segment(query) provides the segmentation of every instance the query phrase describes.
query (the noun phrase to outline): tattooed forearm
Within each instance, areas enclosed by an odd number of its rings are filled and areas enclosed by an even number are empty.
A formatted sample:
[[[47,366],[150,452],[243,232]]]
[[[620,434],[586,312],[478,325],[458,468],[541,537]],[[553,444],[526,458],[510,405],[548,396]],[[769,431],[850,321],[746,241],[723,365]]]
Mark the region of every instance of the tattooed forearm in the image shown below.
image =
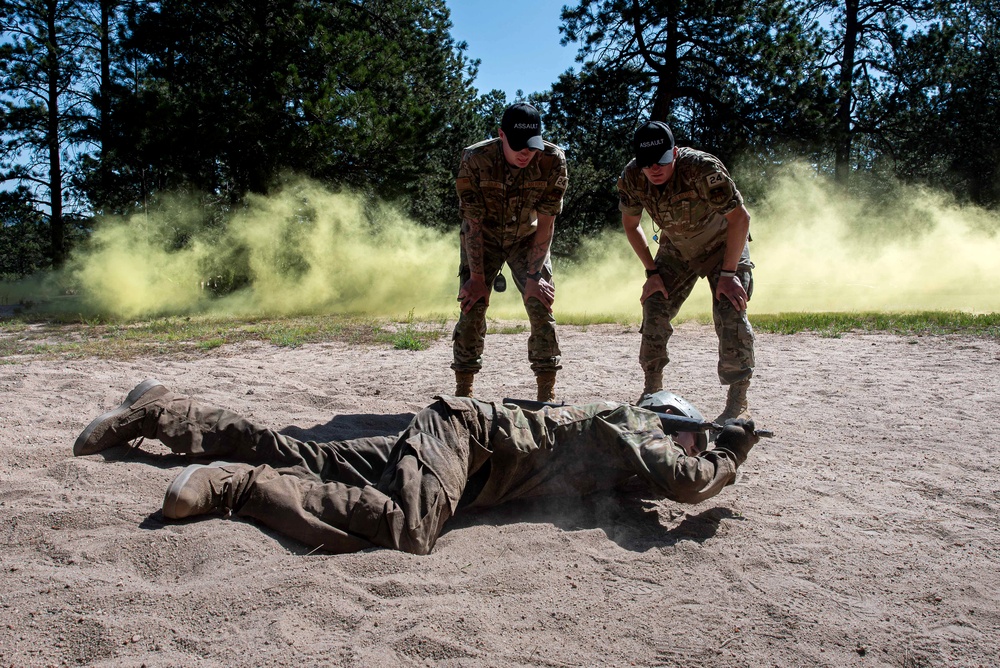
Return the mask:
[[[537,241],[529,248],[528,257],[528,262],[527,273],[531,274],[535,274],[541,271],[548,253],[549,243],[539,243]]]
[[[464,240],[466,255],[471,274],[480,276],[484,276],[484,260],[482,221],[478,219],[469,219],[465,219],[466,229]]]
[[[533,237],[533,241],[528,253],[528,274],[540,273],[549,254],[553,233],[555,216],[539,214],[537,227]]]

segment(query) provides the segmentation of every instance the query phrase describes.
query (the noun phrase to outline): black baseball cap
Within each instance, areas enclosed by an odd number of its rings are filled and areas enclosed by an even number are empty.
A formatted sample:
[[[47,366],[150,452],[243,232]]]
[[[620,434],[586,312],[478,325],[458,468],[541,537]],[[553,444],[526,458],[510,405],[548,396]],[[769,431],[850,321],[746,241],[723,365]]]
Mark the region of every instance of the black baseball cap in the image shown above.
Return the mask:
[[[642,168],[649,167],[655,164],[667,165],[674,161],[674,138],[668,124],[658,121],[650,121],[636,130],[633,139],[633,149],[638,166]]]
[[[500,128],[506,136],[508,144],[513,151],[520,151],[526,148],[537,150],[544,150],[544,145],[541,136],[541,118],[537,109],[530,104],[520,103],[509,106],[503,113]]]

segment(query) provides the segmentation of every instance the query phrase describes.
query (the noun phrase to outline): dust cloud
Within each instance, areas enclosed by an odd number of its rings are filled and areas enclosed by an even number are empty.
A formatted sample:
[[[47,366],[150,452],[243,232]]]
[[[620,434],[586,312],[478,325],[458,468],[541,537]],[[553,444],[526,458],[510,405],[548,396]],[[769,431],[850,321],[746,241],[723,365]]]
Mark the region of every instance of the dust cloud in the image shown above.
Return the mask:
[[[457,317],[458,220],[452,234],[426,229],[387,205],[374,211],[357,196],[302,181],[273,196],[253,198],[225,224],[206,225],[198,206],[178,198],[156,211],[123,220],[103,220],[85,247],[74,254],[63,272],[48,277],[45,287],[77,293],[69,308],[82,314],[95,313],[130,318],[180,314],[285,315],[334,312],[389,317]],[[957,205],[938,193],[902,186],[879,198],[849,198],[805,168],[790,168],[773,182],[765,198],[749,206],[753,220],[751,254],[756,265],[751,313],[949,310],[976,312],[1000,312],[1000,292],[993,287],[1000,248],[999,214]],[[618,224],[584,243],[576,261],[556,259],[556,319],[638,322],[643,272]],[[507,270],[509,291],[492,296],[490,318],[524,319],[524,310]],[[711,299],[706,281],[701,280],[680,315],[684,318],[711,312]],[[648,238],[652,236],[648,217],[644,221]]]
[[[1000,249],[1000,214],[954,203],[942,194],[914,187],[899,186],[877,198],[848,198],[804,168],[794,168],[774,182],[764,202],[753,210],[751,254],[756,265],[753,310],[760,313],[839,311],[896,311],[940,310],[982,313],[1000,311],[1000,292],[993,286]]]
[[[940,194],[914,187],[898,186],[878,197],[847,197],[826,179],[817,176],[804,166],[792,166],[773,181],[763,200],[751,206],[751,257],[755,265],[751,313],[881,311],[886,312],[936,310],[981,313],[1000,311],[1000,292],[994,285],[1000,251],[1000,214],[957,204]],[[557,315],[642,319],[639,298],[645,275],[619,227],[584,245],[581,262],[556,267],[558,286]],[[711,294],[706,280],[699,280],[679,317],[693,317],[711,313]],[[644,214],[643,223],[648,239],[652,237],[651,221]]]
[[[59,281],[77,286],[81,310],[128,318],[170,314],[283,315],[338,312],[356,314],[426,316],[444,312],[457,291],[457,240],[414,224],[388,205],[373,211],[357,196],[301,182],[271,197],[254,197],[224,225],[206,226],[197,207],[178,199],[158,211],[124,220],[106,220],[96,229],[87,248],[74,255]]]

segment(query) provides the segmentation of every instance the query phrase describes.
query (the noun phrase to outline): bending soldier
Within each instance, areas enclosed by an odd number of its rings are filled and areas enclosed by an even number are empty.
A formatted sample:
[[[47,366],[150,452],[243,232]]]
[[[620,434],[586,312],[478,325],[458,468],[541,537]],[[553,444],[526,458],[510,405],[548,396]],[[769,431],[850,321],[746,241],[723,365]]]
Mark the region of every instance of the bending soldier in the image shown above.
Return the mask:
[[[152,378],[133,388],[122,405],[95,418],[79,436],[73,448],[76,456],[94,454],[141,437],[158,439],[173,451],[196,457],[232,459],[233,463],[193,464],[183,469],[166,490],[162,515],[171,520],[218,512],[251,518],[302,543],[331,552],[350,552],[378,545],[421,555],[431,551],[447,520],[460,509],[492,507],[511,500],[550,496],[576,496],[614,488],[636,475],[671,500],[693,504],[713,496],[735,480],[736,472],[758,439],[750,420],[728,424],[710,451],[693,438],[681,445],[665,434],[654,411],[611,402],[528,411],[509,405],[485,403],[471,398],[440,397],[416,415],[399,435],[322,443],[306,442],[257,426],[237,414],[171,391]]]
[[[618,182],[623,227],[631,246],[645,268],[646,279],[641,296],[643,319],[639,359],[645,376],[643,395],[662,390],[664,368],[668,362],[668,341],[673,331],[672,322],[700,277],[707,277],[713,300],[713,318],[719,341],[718,373],[721,384],[729,386],[725,408],[715,421],[720,423],[749,414],[747,394],[754,367],[754,333],[747,317],[747,305],[753,293],[752,267],[748,247],[750,219],[741,194],[720,159],[695,149],[675,147],[672,131],[664,122],[652,121],[637,129],[632,140],[635,158],[626,165]],[[643,209],[652,217],[658,245],[655,259],[651,253],[640,220]]]
[[[486,330],[486,313],[492,290],[505,291],[506,282],[501,273],[505,263],[509,267],[514,284],[522,295],[531,330],[528,342],[528,358],[536,379],[538,401],[553,401],[556,372],[561,368],[561,356],[552,309],[555,291],[550,252],[556,216],[560,213],[568,181],[565,155],[562,149],[542,139],[541,118],[537,110],[529,104],[513,104],[504,111],[498,137],[471,145],[463,150],[456,185],[462,218],[459,298],[461,310],[454,332],[452,368],[456,378],[456,395],[472,397],[474,375],[481,369]]]

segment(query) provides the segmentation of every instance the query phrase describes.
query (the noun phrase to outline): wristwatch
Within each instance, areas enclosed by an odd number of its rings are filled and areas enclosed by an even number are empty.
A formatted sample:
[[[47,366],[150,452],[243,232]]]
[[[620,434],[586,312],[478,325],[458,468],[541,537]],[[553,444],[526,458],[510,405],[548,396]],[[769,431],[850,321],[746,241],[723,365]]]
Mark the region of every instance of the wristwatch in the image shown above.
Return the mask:
[[[652,277],[653,276],[658,274],[659,272],[658,268],[654,269],[645,269],[645,275],[647,279]]]

